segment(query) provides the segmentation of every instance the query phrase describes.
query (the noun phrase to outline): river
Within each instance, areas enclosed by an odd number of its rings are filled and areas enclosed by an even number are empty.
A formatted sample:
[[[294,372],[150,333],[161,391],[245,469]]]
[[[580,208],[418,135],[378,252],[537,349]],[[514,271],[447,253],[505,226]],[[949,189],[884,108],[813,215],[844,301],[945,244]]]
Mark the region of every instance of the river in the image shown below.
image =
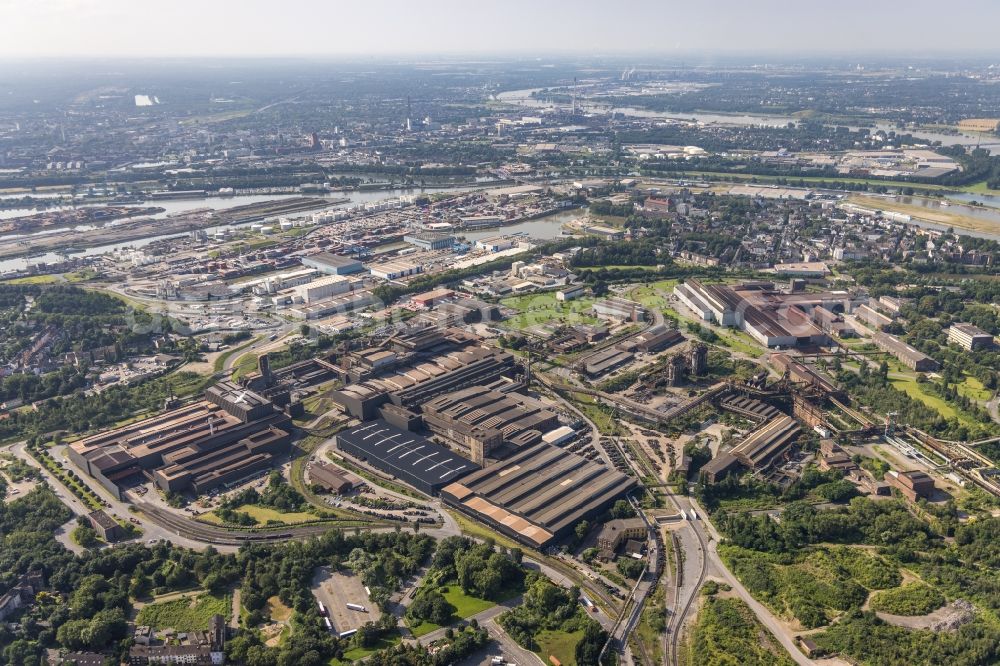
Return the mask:
[[[949,199],[961,202],[969,203],[976,202],[985,206],[993,208],[1000,208],[1000,196],[987,194],[981,194],[962,192],[950,192],[945,195]]]
[[[662,112],[632,107],[611,107],[611,105],[591,102],[578,102],[578,107],[582,110],[600,114],[617,113],[628,117],[699,122],[705,124],[740,126],[757,125],[779,127],[792,123],[801,122],[801,118],[790,116],[759,114],[729,114],[705,112],[680,113]],[[1000,137],[985,137],[969,134],[949,134],[919,130],[899,130],[891,123],[884,121],[873,121],[873,125],[864,129],[880,129],[887,132],[892,131],[907,133],[928,142],[941,141],[942,145],[948,146],[958,144],[967,146],[972,145],[995,149],[1000,148]],[[499,101],[531,109],[550,109],[560,107],[558,103],[535,99],[530,94],[544,89],[536,88],[503,92],[496,96]],[[863,129],[859,126],[848,126],[853,130]]]
[[[479,189],[474,186],[458,186],[460,187],[399,189],[335,192],[316,194],[291,194],[249,195],[226,197],[207,197],[149,202],[145,205],[161,206],[166,211],[150,217],[159,218],[203,208],[220,209],[290,197],[326,198],[333,200],[346,199],[350,201],[330,206],[347,206],[395,198],[405,195],[428,193],[454,193]],[[126,248],[139,248],[159,240],[186,235],[187,232],[151,236],[143,239],[93,247],[71,256],[94,256]],[[30,263],[54,263],[62,261],[63,255],[54,251],[29,258],[22,257],[0,260],[0,273],[25,270]],[[35,232],[42,235],[67,229],[57,229]],[[86,230],[87,226],[81,225],[77,230]],[[18,237],[6,234],[5,238]],[[33,234],[27,234],[28,239]],[[27,214],[22,210],[21,215]]]
[[[966,235],[1000,241],[1000,210],[990,207],[981,207],[958,204],[945,205],[945,201],[940,199],[916,196],[899,196],[894,200],[902,205],[917,206],[941,214],[953,214],[975,219],[991,224],[996,231],[992,232],[977,230],[968,230],[954,225],[957,234]],[[919,225],[946,231],[949,225],[942,223],[914,219],[913,222]]]
[[[471,231],[457,231],[456,233],[464,237],[473,243],[480,239],[503,235],[508,235],[517,233],[526,235],[537,240],[549,240],[561,237],[563,225],[586,214],[583,209],[576,208],[571,210],[561,211],[545,217],[526,221],[521,223],[483,230]]]
[[[912,215],[909,224],[928,229],[943,231],[953,228],[957,234],[996,241],[1000,241],[1000,209],[990,207],[970,206],[957,203],[948,204],[946,199],[920,196],[906,196],[878,195],[868,194],[872,202],[858,204],[866,208],[888,211],[893,209],[892,204],[911,207],[900,212]],[[912,208],[919,208],[927,210],[929,214],[963,216],[991,225],[991,230],[977,230],[964,228],[955,223],[919,218]],[[823,193],[843,196],[843,193],[828,190]],[[885,201],[884,207],[876,202]]]

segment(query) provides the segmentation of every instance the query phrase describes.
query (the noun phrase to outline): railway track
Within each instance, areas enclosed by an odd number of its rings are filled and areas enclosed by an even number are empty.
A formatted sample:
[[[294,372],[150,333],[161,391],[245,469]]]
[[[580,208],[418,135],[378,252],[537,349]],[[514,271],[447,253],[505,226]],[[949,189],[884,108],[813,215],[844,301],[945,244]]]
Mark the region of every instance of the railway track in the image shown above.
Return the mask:
[[[137,503],[136,507],[157,524],[186,538],[211,544],[237,546],[247,543],[261,543],[286,541],[292,539],[305,539],[320,535],[332,529],[354,527],[350,525],[340,526],[334,523],[327,523],[284,528],[276,530],[252,531],[238,531],[217,527],[188,518],[183,517],[149,503]]]
[[[675,666],[680,666],[678,651],[682,628],[707,574],[707,544],[703,536],[696,526],[692,524],[691,527],[700,545],[700,569],[698,578],[689,596],[680,612],[676,612],[671,616],[667,626],[667,632],[669,636],[669,654],[666,660]],[[680,557],[680,550],[678,547],[677,551],[678,563],[678,580],[682,579],[682,569],[683,563]],[[667,494],[679,512],[684,512],[680,504],[672,493]]]
[[[179,515],[150,503],[136,503],[136,508],[157,524],[183,537],[207,544],[226,546],[238,546],[255,543],[274,543],[313,538],[335,529],[353,529],[358,526],[351,524],[325,523],[320,524],[286,527],[278,529],[253,532],[232,530],[219,526],[211,525]],[[600,585],[584,580],[581,585],[588,593],[608,607],[613,607],[614,600]],[[557,561],[548,565],[569,577],[576,572]],[[386,531],[395,529],[395,526],[364,527],[365,531]],[[429,534],[433,532],[434,528],[426,530]]]

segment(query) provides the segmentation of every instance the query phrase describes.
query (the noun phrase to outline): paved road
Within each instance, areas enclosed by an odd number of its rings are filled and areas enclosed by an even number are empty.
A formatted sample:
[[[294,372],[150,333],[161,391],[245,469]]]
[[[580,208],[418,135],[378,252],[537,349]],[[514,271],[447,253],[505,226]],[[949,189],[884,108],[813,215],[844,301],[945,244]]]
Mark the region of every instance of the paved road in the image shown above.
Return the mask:
[[[86,506],[74,495],[43,466],[26,451],[26,442],[18,442],[10,447],[11,453],[33,467],[39,470],[59,499],[77,516],[90,514],[90,509]]]
[[[229,623],[230,628],[235,629],[239,628],[241,609],[241,587],[236,587],[232,593],[232,602],[230,624]]]
[[[77,517],[75,516],[66,523],[58,528],[55,533],[56,540],[69,550],[78,555],[83,554],[87,549],[79,545],[71,538],[71,534],[78,524]]]
[[[261,353],[265,351],[274,351],[285,346],[284,337],[293,330],[293,324],[279,319],[275,328],[265,330],[260,338],[249,345],[229,355],[223,363],[222,376],[228,376],[233,367],[239,359],[250,353]],[[270,340],[270,335],[278,335],[276,340]],[[262,331],[252,331],[254,335]]]
[[[470,617],[464,620],[468,622],[474,619],[481,625],[490,620],[492,620],[504,612],[520,604],[522,600],[521,595],[500,603]],[[425,634],[417,639],[411,639],[411,642],[419,642],[426,645],[445,636],[447,632],[448,628],[444,627]]]
[[[495,619],[490,619],[480,624],[485,628],[492,638],[499,643],[505,655],[505,661],[511,662],[519,666],[537,666],[545,663],[538,655],[520,646],[497,624]]]
[[[708,562],[726,581],[754,613],[759,621],[774,635],[794,661],[802,666],[810,666],[817,663],[803,654],[796,646],[792,635],[770,610],[757,601],[728,569],[724,564],[717,552],[717,546],[720,539],[718,534],[710,522],[703,520],[697,520],[692,523],[694,529],[700,531],[707,544],[706,554]],[[708,514],[691,498],[685,498],[691,506],[695,507],[701,518]]]
[[[77,515],[87,515],[91,511],[77,497],[26,451],[26,442],[21,442],[11,446],[11,453],[39,470],[47,480],[57,496],[65,504]],[[177,545],[198,550],[203,549],[209,543],[186,538],[159,524],[146,520],[141,524],[144,531],[142,539],[164,539]],[[91,485],[83,472],[76,474],[93,489],[97,495],[112,506],[105,511],[121,519],[126,520],[133,516],[127,503],[114,499],[106,490]],[[59,462],[63,462],[62,452],[65,446],[57,446],[50,449],[51,456]],[[234,552],[239,548],[223,546],[217,546],[217,550]]]
[[[695,529],[686,522],[672,532],[677,536],[679,549],[684,554],[681,562],[680,585],[674,588],[672,595],[673,604],[670,609],[665,636],[666,647],[665,654],[669,663],[677,663],[676,649],[683,634],[684,627],[705,577],[711,573],[710,564],[706,560],[704,549]]]
[[[522,597],[518,596],[496,605],[466,619],[466,623],[474,618],[480,627],[484,628],[499,645],[506,656],[506,661],[515,663],[519,666],[537,666],[543,662],[536,654],[520,646],[497,624],[496,619],[499,615],[516,606],[522,602]],[[448,628],[441,628],[424,635],[416,639],[405,639],[410,643],[418,643],[426,645],[445,636]]]

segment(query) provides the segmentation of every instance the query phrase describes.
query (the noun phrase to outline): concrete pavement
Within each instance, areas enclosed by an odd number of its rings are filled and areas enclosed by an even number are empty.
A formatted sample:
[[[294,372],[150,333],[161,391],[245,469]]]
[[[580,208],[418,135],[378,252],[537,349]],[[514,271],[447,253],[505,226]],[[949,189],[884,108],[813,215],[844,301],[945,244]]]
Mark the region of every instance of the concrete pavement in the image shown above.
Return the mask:
[[[521,595],[497,604],[462,621],[466,623],[474,619],[481,625],[520,604],[522,600]],[[449,627],[443,627],[411,640],[414,642],[419,642],[425,645],[444,637]]]
[[[71,534],[78,524],[76,515],[66,523],[58,528],[55,533],[56,540],[73,553],[79,555],[84,553],[87,549],[79,545],[72,539]]]
[[[506,655],[505,661],[511,662],[517,666],[537,666],[541,664],[544,666],[545,662],[536,654],[518,645],[496,622],[494,617],[480,624],[485,628],[492,638],[499,644]]]

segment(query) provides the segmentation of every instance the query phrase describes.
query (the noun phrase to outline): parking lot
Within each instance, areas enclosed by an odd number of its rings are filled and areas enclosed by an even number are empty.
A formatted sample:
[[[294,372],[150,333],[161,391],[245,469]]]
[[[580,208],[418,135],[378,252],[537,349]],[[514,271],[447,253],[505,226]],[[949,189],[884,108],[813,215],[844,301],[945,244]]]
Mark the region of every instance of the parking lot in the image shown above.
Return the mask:
[[[379,609],[372,604],[359,577],[353,574],[335,573],[327,567],[320,567],[314,575],[311,588],[316,599],[328,609],[329,617],[335,632],[340,633],[357,629],[367,622],[378,620],[381,615]],[[347,607],[348,603],[360,605],[366,608],[367,612],[352,610]]]

